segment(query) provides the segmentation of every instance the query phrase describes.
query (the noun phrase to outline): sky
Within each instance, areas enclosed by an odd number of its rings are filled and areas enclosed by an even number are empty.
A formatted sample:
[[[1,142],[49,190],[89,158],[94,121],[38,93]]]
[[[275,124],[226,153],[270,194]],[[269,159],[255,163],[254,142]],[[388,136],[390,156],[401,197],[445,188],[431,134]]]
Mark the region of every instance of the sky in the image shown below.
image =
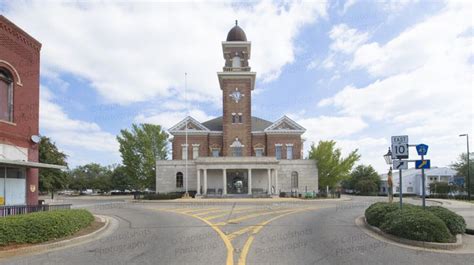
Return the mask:
[[[272,121],[286,114],[307,129],[304,135],[306,157],[311,144],[323,140],[334,140],[345,155],[357,148],[361,158],[359,164],[370,164],[381,173],[388,170],[383,158],[390,144],[390,137],[394,135],[409,135],[410,144],[429,144],[428,158],[433,166],[446,166],[457,160],[460,153],[466,151],[466,139],[458,136],[468,132],[474,139],[473,72],[473,5],[470,1],[350,0],[330,1],[270,1],[208,2],[107,1],[0,1],[0,12],[42,43],[40,89],[40,134],[51,138],[67,156],[70,167],[96,162],[105,165],[122,162],[116,135],[134,123],[153,123],[169,128],[189,114],[200,122],[222,115],[221,93],[216,73],[224,66],[221,43],[237,19],[252,44],[251,68],[258,73],[252,106],[253,115]],[[187,72],[187,103],[184,96],[184,72]],[[411,149],[409,159],[417,159],[416,151]]]

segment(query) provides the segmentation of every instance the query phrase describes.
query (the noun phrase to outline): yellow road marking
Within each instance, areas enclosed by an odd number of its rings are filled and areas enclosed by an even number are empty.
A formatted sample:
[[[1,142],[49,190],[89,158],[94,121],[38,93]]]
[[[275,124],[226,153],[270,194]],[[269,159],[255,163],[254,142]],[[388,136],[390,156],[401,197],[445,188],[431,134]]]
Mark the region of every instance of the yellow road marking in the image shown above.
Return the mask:
[[[238,265],[246,265],[246,259],[251,246],[253,242],[255,236],[264,226],[273,221],[277,219],[294,213],[310,210],[318,209],[320,207],[304,207],[306,208],[294,209],[287,209],[283,210],[249,215],[234,219],[233,220],[243,220],[255,217],[272,214],[279,213],[283,213],[273,217],[256,225],[251,226],[237,231],[227,236],[219,227],[224,223],[233,222],[231,221],[214,224],[202,217],[197,214],[192,214],[188,213],[194,211],[179,212],[168,209],[164,209],[148,208],[153,210],[169,212],[181,214],[188,216],[193,217],[200,220],[210,226],[214,230],[216,231],[223,241],[226,247],[227,251],[226,265],[234,265],[234,248],[231,241],[236,237],[247,232],[252,231],[249,237],[245,243],[241,253],[238,260]],[[239,209],[240,211],[244,211],[244,209]],[[232,212],[239,211],[237,210]]]
[[[232,240],[238,236],[239,236],[249,231],[253,230],[255,226],[251,226],[244,228],[240,230],[236,231],[232,233],[227,236],[230,239],[228,240]]]
[[[303,211],[317,209],[315,208],[302,208],[304,209],[294,210],[292,212],[288,212],[272,218],[259,224],[259,225],[254,227],[254,229],[249,237],[245,243],[238,261],[238,265],[246,265],[246,259],[252,243],[253,243],[254,235],[258,233],[264,226],[273,221],[284,216]]]
[[[191,214],[183,212],[175,212],[173,213],[177,213],[196,218],[202,221],[208,225],[218,233],[218,234],[224,242],[225,246],[226,246],[227,252],[226,265],[232,265],[234,264],[233,257],[233,252],[234,248],[232,244],[225,234],[215,225],[201,217]],[[171,211],[167,211],[167,210],[151,208],[151,210],[173,212]]]
[[[176,209],[175,212],[184,213],[189,213],[203,211],[215,210],[219,208],[201,208],[199,209],[183,209],[185,210],[180,209]]]
[[[243,208],[239,208],[239,210],[226,209],[222,209],[212,210],[200,213],[196,213],[197,216],[201,216],[206,215],[210,213],[222,212],[226,212],[224,214],[220,214],[217,216],[224,216],[232,212],[233,213],[244,211],[248,209],[252,208],[254,207],[247,207]],[[211,219],[207,218],[205,219],[209,220]]]
[[[230,211],[225,213],[212,216],[205,217],[207,218],[205,219],[210,220],[229,215],[230,213],[234,214],[232,213],[239,213],[248,211],[249,212],[255,212],[259,210],[251,211],[253,210],[249,210],[254,207],[248,207],[250,208],[235,210],[231,212]]]
[[[248,215],[247,215],[229,220],[224,222],[216,223],[216,225],[220,226],[225,225],[230,223],[234,223],[249,219],[261,216],[268,215],[285,212],[292,211],[294,211],[294,209],[285,209],[287,210],[276,211],[259,213]]]

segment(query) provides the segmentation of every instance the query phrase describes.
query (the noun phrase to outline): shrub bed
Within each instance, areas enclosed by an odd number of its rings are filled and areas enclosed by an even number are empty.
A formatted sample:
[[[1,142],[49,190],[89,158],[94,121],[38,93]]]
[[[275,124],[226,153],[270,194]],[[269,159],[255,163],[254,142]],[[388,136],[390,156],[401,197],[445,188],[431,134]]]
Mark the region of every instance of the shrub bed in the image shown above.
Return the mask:
[[[393,211],[385,216],[386,219],[380,227],[381,230],[387,233],[404,238],[413,240],[422,241],[443,243],[447,243],[455,241],[455,239],[443,221],[431,212],[418,208],[408,208],[406,209]]]
[[[369,224],[373,226],[379,227],[385,220],[385,215],[392,212],[397,210],[399,206],[397,204],[384,202],[377,202],[368,207],[365,212],[365,216],[368,223]]]
[[[85,210],[73,209],[75,210],[59,210],[48,212],[40,212],[22,215],[12,216],[0,218],[0,246],[4,246],[12,244],[39,243],[71,235],[83,228],[89,226],[94,220],[94,216],[89,212]]]
[[[368,207],[365,212],[367,223],[373,226],[378,227],[384,232],[404,238],[414,240],[432,242],[446,243],[455,241],[455,235],[464,233],[466,229],[466,224],[464,218],[445,208],[437,206],[426,207],[425,211],[421,206],[409,204],[403,204],[403,210],[399,210],[399,205],[395,203],[377,202]]]
[[[452,235],[461,234],[465,232],[466,230],[466,223],[463,217],[447,209],[440,206],[429,206],[431,207],[426,207],[427,210],[435,215],[439,218],[444,222],[451,233]]]

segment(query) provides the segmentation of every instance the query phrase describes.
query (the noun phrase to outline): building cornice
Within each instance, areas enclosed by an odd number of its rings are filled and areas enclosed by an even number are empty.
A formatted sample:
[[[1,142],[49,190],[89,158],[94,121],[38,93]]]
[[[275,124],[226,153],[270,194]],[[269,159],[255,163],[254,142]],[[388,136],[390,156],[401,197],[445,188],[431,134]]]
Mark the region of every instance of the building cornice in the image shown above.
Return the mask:
[[[2,15],[0,15],[0,28],[2,29],[10,35],[14,37],[21,42],[25,44],[33,49],[38,53],[40,52],[41,46],[42,46],[40,42],[35,39],[12,22]]]

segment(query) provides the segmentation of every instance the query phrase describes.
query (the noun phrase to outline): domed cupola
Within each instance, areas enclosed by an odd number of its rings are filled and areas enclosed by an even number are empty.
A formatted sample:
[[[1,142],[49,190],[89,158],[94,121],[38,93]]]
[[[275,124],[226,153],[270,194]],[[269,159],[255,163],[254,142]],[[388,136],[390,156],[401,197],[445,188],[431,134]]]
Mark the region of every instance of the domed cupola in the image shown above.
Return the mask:
[[[242,28],[241,29],[238,25],[238,21],[236,19],[235,24],[235,26],[229,31],[226,41],[242,41],[246,42],[247,40],[246,35]]]

